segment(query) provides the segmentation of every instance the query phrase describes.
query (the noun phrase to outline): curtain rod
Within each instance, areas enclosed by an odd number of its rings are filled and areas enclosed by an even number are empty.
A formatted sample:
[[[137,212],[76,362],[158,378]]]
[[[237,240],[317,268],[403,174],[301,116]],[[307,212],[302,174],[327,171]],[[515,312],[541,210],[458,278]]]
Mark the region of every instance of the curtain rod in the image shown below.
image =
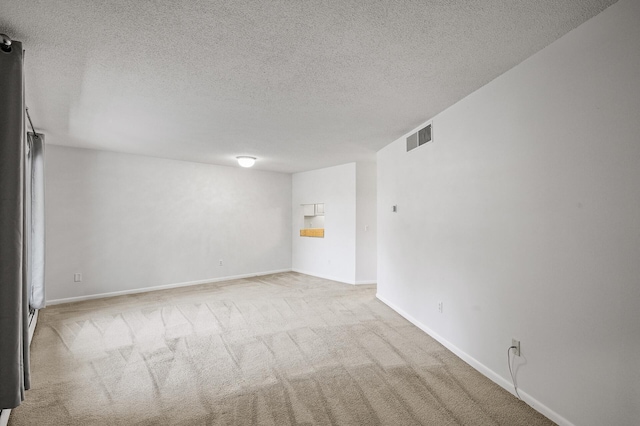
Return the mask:
[[[12,51],[11,50],[12,41],[10,37],[5,34],[0,34],[0,47],[3,51],[8,52]],[[28,120],[30,124],[35,138],[38,138],[38,135],[36,131],[30,116],[28,107],[26,107],[26,114],[28,118]]]
[[[38,138],[38,136],[37,132],[36,132],[30,116],[28,107],[26,107],[26,114],[28,118],[28,120],[31,126],[32,130],[33,133],[35,138]]]

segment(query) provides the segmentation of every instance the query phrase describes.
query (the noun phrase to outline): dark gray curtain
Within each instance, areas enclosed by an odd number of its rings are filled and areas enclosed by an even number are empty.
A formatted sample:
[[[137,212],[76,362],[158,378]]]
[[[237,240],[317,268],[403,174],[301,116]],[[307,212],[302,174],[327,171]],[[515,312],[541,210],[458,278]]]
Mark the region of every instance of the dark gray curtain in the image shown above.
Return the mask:
[[[14,42],[9,52],[0,49],[0,408],[13,408],[19,405],[24,398],[25,390],[30,388],[29,364],[28,307],[29,299],[29,284],[27,280],[25,256],[27,248],[24,243],[25,228],[24,209],[25,186],[24,181],[25,166],[23,52],[21,42]]]

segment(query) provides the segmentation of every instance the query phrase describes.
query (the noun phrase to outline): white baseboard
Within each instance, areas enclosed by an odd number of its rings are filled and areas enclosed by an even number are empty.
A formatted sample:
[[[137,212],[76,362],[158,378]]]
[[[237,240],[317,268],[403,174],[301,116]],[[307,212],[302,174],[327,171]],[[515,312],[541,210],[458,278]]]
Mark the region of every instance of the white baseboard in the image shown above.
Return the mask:
[[[261,276],[291,271],[291,269],[282,269],[280,270],[267,271],[231,276],[227,276],[194,281],[162,285],[158,286],[141,288],[96,294],[79,296],[75,297],[48,300],[46,305],[52,305],[89,300],[131,294],[141,293],[159,290],[190,286],[209,283],[226,281],[245,278]]]
[[[355,285],[356,284],[354,280],[345,280],[345,279],[333,276],[306,271],[298,269],[292,269],[293,272],[295,272],[311,276],[329,280],[347,284]]]
[[[468,364],[515,396],[512,383],[451,343],[417,320],[405,311],[380,295],[376,294],[377,298],[406,319],[436,340]],[[536,399],[532,397],[520,388],[518,389],[521,399],[537,411],[556,423],[561,426],[575,426],[571,422]]]
[[[307,275],[325,279],[339,282],[352,285],[366,285],[377,284],[377,280],[362,280],[358,281],[352,280],[345,280],[341,278],[336,277],[322,274],[314,273],[297,269],[292,269],[293,272],[295,272]]]
[[[7,426],[11,411],[11,409],[2,409],[0,412],[0,426]]]

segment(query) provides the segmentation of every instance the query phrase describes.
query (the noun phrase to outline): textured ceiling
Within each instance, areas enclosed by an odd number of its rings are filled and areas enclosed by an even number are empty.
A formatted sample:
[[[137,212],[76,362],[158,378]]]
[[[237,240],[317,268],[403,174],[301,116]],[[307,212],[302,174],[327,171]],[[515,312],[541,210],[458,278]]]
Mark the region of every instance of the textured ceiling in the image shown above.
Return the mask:
[[[615,2],[611,0],[479,0],[365,1],[361,0],[289,1],[170,1],[0,0],[0,32],[23,42],[26,53],[26,98],[37,129],[46,132],[48,144],[92,148],[232,166],[236,155],[258,156],[257,169],[293,172],[376,158],[374,152],[477,89]]]

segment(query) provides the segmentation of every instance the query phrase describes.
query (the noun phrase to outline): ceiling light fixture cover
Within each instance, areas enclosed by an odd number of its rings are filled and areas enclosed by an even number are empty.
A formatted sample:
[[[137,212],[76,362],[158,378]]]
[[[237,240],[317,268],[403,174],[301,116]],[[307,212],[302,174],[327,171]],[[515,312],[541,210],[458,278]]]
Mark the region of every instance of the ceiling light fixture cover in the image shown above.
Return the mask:
[[[248,168],[253,166],[255,163],[256,159],[255,157],[245,156],[240,156],[236,157],[239,164],[242,167]]]

